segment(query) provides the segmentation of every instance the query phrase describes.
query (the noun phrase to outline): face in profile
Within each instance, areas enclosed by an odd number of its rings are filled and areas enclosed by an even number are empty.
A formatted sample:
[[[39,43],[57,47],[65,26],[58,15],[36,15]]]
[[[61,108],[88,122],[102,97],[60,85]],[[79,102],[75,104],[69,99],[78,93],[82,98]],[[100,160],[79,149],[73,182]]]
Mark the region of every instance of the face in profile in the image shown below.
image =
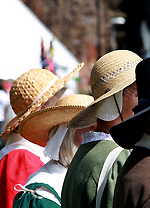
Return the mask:
[[[134,115],[132,114],[134,114],[132,110],[138,103],[138,98],[137,91],[136,82],[134,82],[134,83],[130,85],[123,90],[123,106],[121,114],[122,114],[123,120],[125,120],[132,116]]]

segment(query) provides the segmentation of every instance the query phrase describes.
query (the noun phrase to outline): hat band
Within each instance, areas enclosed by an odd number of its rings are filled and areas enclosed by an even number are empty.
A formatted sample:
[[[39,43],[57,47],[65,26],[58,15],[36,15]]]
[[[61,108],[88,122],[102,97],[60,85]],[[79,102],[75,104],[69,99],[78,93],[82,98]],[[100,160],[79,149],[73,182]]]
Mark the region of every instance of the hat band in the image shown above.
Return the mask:
[[[51,86],[55,83],[58,78],[56,75],[55,77],[43,90],[35,99],[31,104],[29,107],[33,106],[37,100],[39,100]]]
[[[26,110],[33,106],[45,93],[56,81],[58,78],[56,75],[55,78],[42,90],[40,94],[38,94],[38,95],[34,100],[27,108],[23,110],[18,113],[18,116],[24,114],[22,113],[26,112]]]

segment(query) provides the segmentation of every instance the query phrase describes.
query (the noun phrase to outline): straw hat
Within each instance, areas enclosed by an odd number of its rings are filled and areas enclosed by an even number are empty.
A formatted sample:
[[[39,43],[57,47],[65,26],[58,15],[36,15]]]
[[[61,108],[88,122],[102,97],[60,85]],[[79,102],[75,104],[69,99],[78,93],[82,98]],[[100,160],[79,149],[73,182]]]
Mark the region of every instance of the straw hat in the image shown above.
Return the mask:
[[[48,142],[49,138],[49,132],[52,127],[62,123],[67,123],[71,119],[78,113],[93,101],[94,99],[92,96],[80,94],[76,94],[65,97],[58,101],[54,107],[47,108],[43,110],[40,110],[31,114],[22,121],[19,126],[19,132],[21,136],[32,142],[37,144],[42,145],[43,141]]]
[[[71,73],[63,78],[59,78],[51,72],[47,70],[43,69],[32,69],[26,72],[16,79],[13,84],[10,91],[10,103],[12,107],[13,110],[17,116],[12,120],[8,123],[4,130],[4,131],[0,136],[4,138],[5,142],[7,141],[7,137],[9,133],[19,125],[20,121],[21,121],[30,114],[36,110],[37,110],[49,99],[63,87],[64,87],[67,82],[78,73],[81,68],[83,67],[84,63],[80,63]]]
[[[135,81],[135,68],[138,63],[142,60],[138,55],[130,51],[126,50],[117,50],[108,53],[100,58],[95,64],[92,69],[91,73],[90,78],[91,87],[94,100],[90,105],[71,120],[68,124],[71,128],[81,128],[89,126],[94,123],[96,122],[96,117],[94,116],[95,108],[95,104],[107,98],[120,91],[131,84]]]
[[[128,119],[114,126],[110,129],[110,133],[117,144],[124,148],[129,149],[130,149],[134,148],[135,144],[141,139],[143,132],[144,134],[144,129],[143,124],[144,126],[144,121],[150,118],[150,58],[147,58],[139,63],[136,68],[136,81],[138,96],[138,105],[133,108],[134,115]]]

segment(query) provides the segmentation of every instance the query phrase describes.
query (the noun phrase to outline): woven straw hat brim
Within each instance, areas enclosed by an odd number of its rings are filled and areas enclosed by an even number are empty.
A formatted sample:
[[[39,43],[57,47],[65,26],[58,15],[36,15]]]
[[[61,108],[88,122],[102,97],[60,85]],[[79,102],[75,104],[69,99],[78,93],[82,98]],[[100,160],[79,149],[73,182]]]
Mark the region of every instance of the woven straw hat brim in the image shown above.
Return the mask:
[[[9,127],[10,129],[10,125],[11,126],[16,122],[18,121],[18,116],[14,117],[6,126],[5,129],[9,129],[7,130],[10,131]],[[4,137],[3,138],[4,142],[6,143],[8,139],[9,134],[8,134]]]
[[[88,106],[84,109],[72,119],[68,122],[68,127],[76,129],[84,128],[89,126],[95,124],[97,119],[94,115],[94,105],[99,102],[105,99],[118,92],[122,90],[131,84],[135,81],[135,76],[130,76],[132,77],[128,77],[128,80],[123,80],[119,82],[117,86],[112,89],[108,92],[103,95],[95,100]]]
[[[42,97],[42,98],[39,104],[39,101],[35,102],[35,104],[27,109],[27,110],[22,116],[18,117],[16,117],[16,119],[11,120],[7,125],[4,130],[0,135],[0,137],[4,138],[6,142],[8,137],[7,135],[17,127],[22,120],[32,113],[38,108],[43,105],[46,101],[52,97],[61,89],[65,86],[68,81],[72,78],[81,70],[84,65],[84,63],[82,62],[69,74],[63,78],[59,78],[49,89]],[[44,95],[46,94],[47,96]]]
[[[57,107],[53,107],[38,111],[30,115],[21,122],[19,126],[19,132],[21,136],[36,144],[41,145],[42,145],[43,141],[48,142],[49,140],[49,132],[52,127],[59,124],[63,123],[67,123],[78,113],[83,109],[84,109],[84,106],[59,106]],[[42,144],[41,142],[42,140]]]

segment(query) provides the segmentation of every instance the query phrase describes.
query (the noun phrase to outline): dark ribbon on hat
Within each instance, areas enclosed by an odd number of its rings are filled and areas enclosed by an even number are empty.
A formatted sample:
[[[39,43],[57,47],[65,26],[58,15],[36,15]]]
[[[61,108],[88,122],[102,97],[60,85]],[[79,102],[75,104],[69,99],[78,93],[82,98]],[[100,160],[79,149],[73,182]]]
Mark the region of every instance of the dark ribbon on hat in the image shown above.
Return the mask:
[[[138,105],[133,108],[132,110],[134,113],[135,114],[136,114],[141,111],[149,107],[150,107],[150,100],[149,99],[145,99],[141,98],[138,102]]]

